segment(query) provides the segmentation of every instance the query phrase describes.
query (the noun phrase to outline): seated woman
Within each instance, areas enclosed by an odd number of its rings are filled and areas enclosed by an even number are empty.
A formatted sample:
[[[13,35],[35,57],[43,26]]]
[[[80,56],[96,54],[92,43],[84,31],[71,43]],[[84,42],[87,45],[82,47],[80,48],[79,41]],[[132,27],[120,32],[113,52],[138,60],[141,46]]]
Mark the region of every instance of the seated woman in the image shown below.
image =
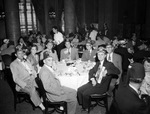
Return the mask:
[[[25,39],[21,36],[18,40],[18,45],[19,45],[22,47],[20,48],[24,50],[27,49],[28,46],[26,42],[25,43]]]
[[[150,58],[146,58],[144,61],[145,75],[145,77],[142,83],[142,85],[140,89],[141,90],[141,94],[146,94],[150,96]]]
[[[5,39],[4,38],[3,43],[0,48],[0,52],[1,51],[8,48],[9,40],[10,39]]]
[[[36,38],[36,43],[34,43],[35,46],[36,44],[38,48],[37,52],[39,53],[43,51],[42,40],[41,41],[41,36],[38,35]]]
[[[95,61],[96,53],[97,51],[92,49],[92,45],[91,41],[87,41],[86,45],[86,49],[88,49],[84,51],[81,59],[83,61]]]
[[[57,50],[54,50],[53,46],[54,46],[53,42],[51,42],[47,41],[46,44],[46,49],[41,52],[40,56],[40,60],[43,60],[43,56],[45,55],[49,55],[53,57],[54,61],[58,62],[56,61],[58,61],[58,57],[56,51]]]
[[[31,48],[30,52],[32,52],[28,55],[27,60],[29,60],[31,64],[34,68],[34,69],[38,74],[39,68],[40,70],[39,63],[39,57],[37,53],[38,47],[35,45],[34,44]]]

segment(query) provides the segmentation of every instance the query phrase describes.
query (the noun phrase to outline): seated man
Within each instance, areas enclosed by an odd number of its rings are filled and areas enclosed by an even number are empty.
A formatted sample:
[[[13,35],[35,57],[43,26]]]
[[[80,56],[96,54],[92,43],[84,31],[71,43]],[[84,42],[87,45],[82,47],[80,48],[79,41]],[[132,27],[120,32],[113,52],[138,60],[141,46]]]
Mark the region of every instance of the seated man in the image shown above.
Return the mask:
[[[119,74],[120,72],[118,68],[114,66],[114,64],[110,62],[109,63],[106,59],[106,50],[104,49],[100,49],[102,50],[98,51],[97,55],[99,60],[99,62],[97,62],[95,66],[89,71],[89,82],[86,84],[82,86],[78,89],[77,95],[79,104],[83,106],[82,107],[83,109],[87,109],[89,104],[89,96],[92,94],[102,94],[107,91],[107,88],[109,83],[111,79],[111,76],[108,74]]]
[[[114,48],[112,44],[107,44],[106,48],[107,52],[107,57],[106,57],[108,61],[113,63],[120,71],[119,78],[118,77],[118,82],[117,82],[118,84],[122,74],[122,57],[118,54],[114,53]],[[114,81],[113,83],[115,83]]]
[[[71,44],[69,40],[66,40],[65,44],[66,48],[61,50],[61,53],[60,60],[68,59],[71,60],[77,60],[79,58],[78,51],[76,48],[73,48],[72,49]]]
[[[10,68],[13,76],[13,79],[16,84],[16,90],[19,91],[27,93],[30,95],[30,98],[33,103],[35,106],[39,106],[44,112],[45,108],[42,103],[41,100],[38,95],[35,88],[36,86],[35,82],[36,72],[32,66],[29,62],[24,60],[24,54],[23,50],[22,50],[18,48],[16,50],[16,56],[17,58],[10,64]]]
[[[47,93],[47,98],[51,101],[53,102],[58,101],[65,101],[67,102],[68,110],[68,114],[75,114],[77,102],[76,95],[76,91],[70,88],[69,88],[62,86],[61,86],[60,82],[57,78],[55,74],[55,72],[52,67],[53,67],[54,63],[54,61],[52,57],[50,56],[45,55],[44,58],[43,63],[44,61],[44,65],[41,69],[39,73],[39,76],[43,83],[43,85]]]
[[[149,102],[149,98],[147,96],[147,99],[143,100],[141,97],[140,91],[139,90],[141,86],[142,80],[144,79],[145,75],[145,71],[143,65],[139,63],[133,63],[128,69],[127,73],[127,77],[126,75],[128,81],[127,82],[129,83],[120,83],[118,90],[116,90],[115,97],[113,101],[112,105],[110,109],[110,114],[149,114],[150,112],[150,106],[148,102]]]
[[[81,59],[83,61],[91,61],[95,62],[96,52],[96,50],[93,50],[92,47],[92,42],[90,41],[89,40],[86,44],[86,49],[83,53]]]

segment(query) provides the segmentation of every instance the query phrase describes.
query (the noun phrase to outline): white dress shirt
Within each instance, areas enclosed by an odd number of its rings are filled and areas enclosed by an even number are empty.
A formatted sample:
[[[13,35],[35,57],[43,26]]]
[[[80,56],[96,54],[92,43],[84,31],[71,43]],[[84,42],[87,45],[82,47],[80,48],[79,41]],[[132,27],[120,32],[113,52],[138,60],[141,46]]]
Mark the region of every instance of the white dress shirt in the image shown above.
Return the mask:
[[[111,54],[107,54],[107,61],[112,62],[113,62],[113,53],[109,53]],[[109,59],[110,56],[110,61]]]
[[[100,84],[103,77],[103,74],[105,70],[105,67],[103,65],[104,61],[105,60],[101,61],[101,63],[96,74],[98,84],[99,82]],[[99,72],[99,70],[100,70],[100,71]]]
[[[54,34],[54,39],[57,45],[59,45],[62,41],[63,43],[64,37],[63,39],[63,34],[59,32],[58,32]]]

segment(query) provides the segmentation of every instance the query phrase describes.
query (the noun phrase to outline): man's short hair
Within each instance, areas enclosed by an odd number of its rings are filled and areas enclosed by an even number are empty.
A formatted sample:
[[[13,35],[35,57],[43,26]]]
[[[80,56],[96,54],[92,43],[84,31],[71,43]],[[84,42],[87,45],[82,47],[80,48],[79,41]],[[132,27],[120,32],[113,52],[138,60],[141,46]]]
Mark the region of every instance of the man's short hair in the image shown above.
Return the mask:
[[[18,44],[15,48],[15,53],[17,53],[19,51],[23,51],[23,50],[20,44]]]
[[[127,73],[128,78],[129,76],[129,81],[132,82],[137,83],[141,83],[143,80],[145,76],[145,71],[144,66],[140,63],[134,63],[130,65],[129,65]]]
[[[55,29],[58,30],[58,27],[56,26],[51,27]]]

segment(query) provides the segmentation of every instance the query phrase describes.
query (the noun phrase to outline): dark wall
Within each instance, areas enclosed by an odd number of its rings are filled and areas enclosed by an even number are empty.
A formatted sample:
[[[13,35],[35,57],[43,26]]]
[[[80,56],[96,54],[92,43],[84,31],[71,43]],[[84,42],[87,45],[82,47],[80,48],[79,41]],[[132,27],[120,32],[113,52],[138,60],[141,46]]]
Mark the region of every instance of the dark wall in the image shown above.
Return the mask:
[[[119,17],[118,21],[119,19],[119,23],[145,23],[145,18],[146,8],[145,10],[146,6],[146,0],[119,0],[119,5],[118,3],[119,7],[118,6],[119,10],[118,14],[119,12],[118,16],[119,14],[118,18]]]
[[[2,39],[6,38],[5,28],[5,24],[4,20],[0,20],[0,39]]]
[[[77,25],[81,26],[85,24],[85,23],[88,25],[92,23],[98,23],[99,25],[99,29],[102,29],[102,26],[104,22],[108,22],[112,35],[123,32],[124,34],[133,32],[137,31],[136,28],[138,28],[141,32],[145,29],[141,28],[144,27],[145,22],[146,8],[146,1],[148,0],[75,0],[75,8],[77,21]],[[46,28],[48,32],[49,31],[50,31],[53,25],[57,25],[59,28],[61,25],[61,16],[64,6],[64,0],[47,0],[47,9],[44,8],[46,8],[44,2],[46,0],[32,0],[35,8],[36,14],[37,17],[40,23],[40,26],[42,33],[46,33]],[[53,21],[49,18],[47,13],[45,13],[46,9],[48,12],[51,7],[55,9],[56,15],[56,17]],[[5,23],[0,21],[0,38],[6,37],[5,36]],[[3,9],[2,0],[0,0],[0,11]],[[47,14],[47,21],[45,18]],[[142,33],[140,33],[140,34],[144,34]]]

